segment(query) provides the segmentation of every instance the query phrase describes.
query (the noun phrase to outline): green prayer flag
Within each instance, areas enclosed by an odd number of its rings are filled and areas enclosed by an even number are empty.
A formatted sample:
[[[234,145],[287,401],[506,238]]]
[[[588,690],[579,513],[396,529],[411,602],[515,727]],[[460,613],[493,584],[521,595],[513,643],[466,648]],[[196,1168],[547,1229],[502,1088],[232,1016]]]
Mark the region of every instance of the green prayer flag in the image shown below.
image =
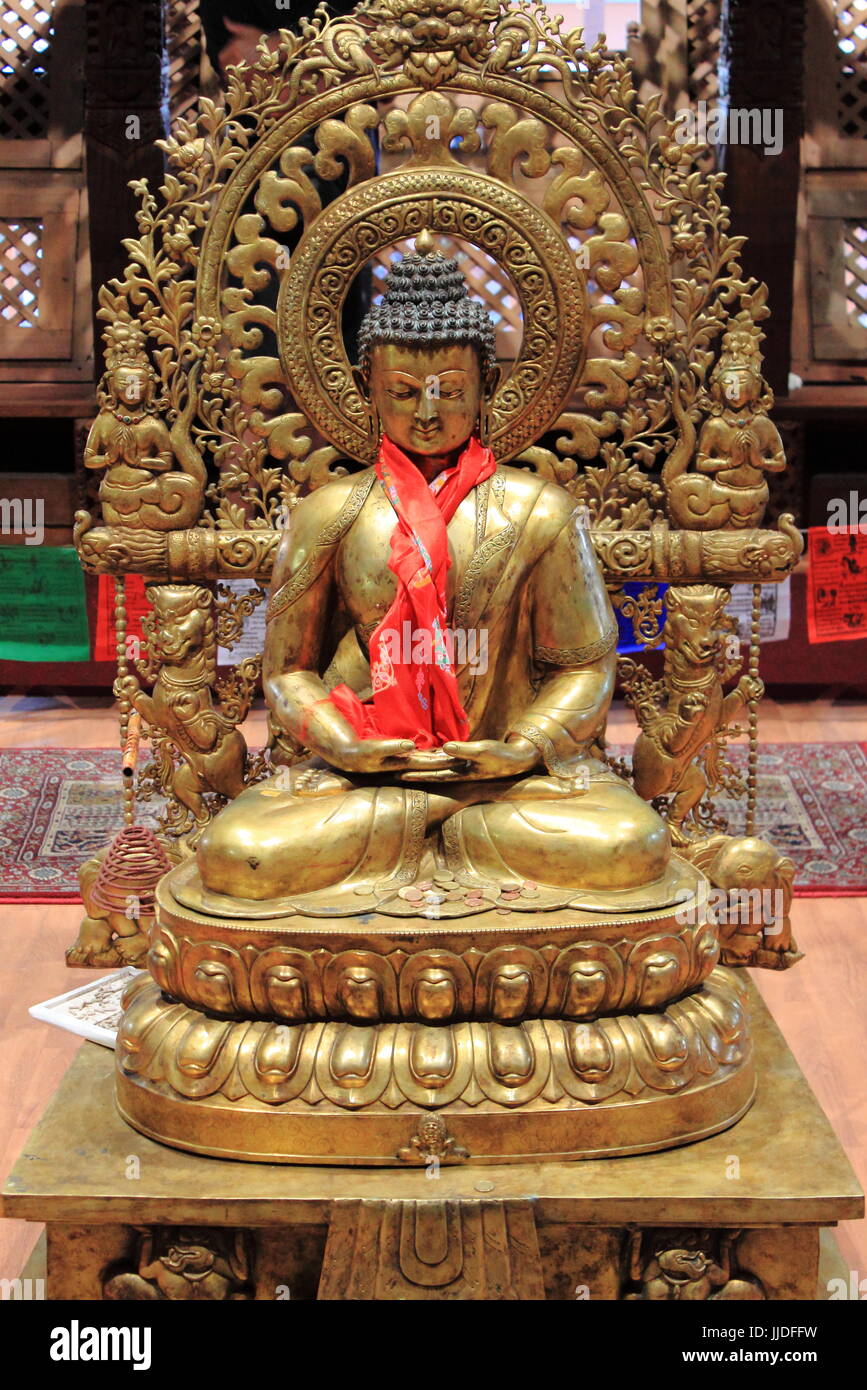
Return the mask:
[[[22,546],[0,547],[0,659],[25,662],[84,661],[90,658],[90,646],[83,573],[74,547]]]

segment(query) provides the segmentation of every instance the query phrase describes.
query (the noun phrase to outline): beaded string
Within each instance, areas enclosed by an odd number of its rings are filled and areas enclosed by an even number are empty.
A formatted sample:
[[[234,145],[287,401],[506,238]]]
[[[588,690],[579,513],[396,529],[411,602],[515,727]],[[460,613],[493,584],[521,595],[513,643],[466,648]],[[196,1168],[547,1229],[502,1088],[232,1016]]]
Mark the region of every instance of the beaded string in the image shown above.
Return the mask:
[[[748,703],[748,729],[747,800],[745,834],[751,837],[755,832],[755,822],[757,794],[758,736],[757,732],[758,714],[758,700],[752,697]],[[758,679],[759,667],[762,584],[758,583],[753,585],[748,673],[754,680]]]
[[[119,699],[120,723],[120,741],[123,763],[123,817],[126,825],[131,826],[134,821],[134,801],[135,797],[134,778],[126,767],[131,745],[137,746],[139,731],[131,719],[132,703],[126,695],[121,695]],[[127,618],[125,577],[115,577],[115,607],[114,611],[115,625],[117,670],[119,681],[129,673],[127,651]]]

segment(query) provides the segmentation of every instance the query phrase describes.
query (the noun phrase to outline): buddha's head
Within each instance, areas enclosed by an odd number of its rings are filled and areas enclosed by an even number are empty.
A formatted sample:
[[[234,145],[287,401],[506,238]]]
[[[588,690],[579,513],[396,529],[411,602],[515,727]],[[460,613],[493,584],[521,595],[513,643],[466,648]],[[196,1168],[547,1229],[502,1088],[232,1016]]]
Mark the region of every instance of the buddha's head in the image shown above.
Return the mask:
[[[711,395],[720,407],[736,412],[759,401],[763,394],[762,356],[759,346],[759,337],[754,324],[741,322],[743,316],[739,315],[735,322],[735,326],[724,335],[721,354],[711,376]]]
[[[720,399],[732,409],[736,411],[758,400],[762,390],[762,375],[751,367],[744,365],[733,365],[718,374],[715,378],[715,385]]]
[[[107,387],[114,401],[119,405],[131,408],[150,406],[154,391],[154,379],[152,369],[142,360],[123,361],[107,374]]]
[[[359,333],[359,364],[355,372],[355,380],[383,434],[421,466],[452,460],[473,434],[484,434],[485,409],[498,384],[493,325],[482,303],[469,297],[467,284],[456,262],[438,252],[428,231],[418,236],[414,253],[403,256],[388,274],[382,300],[366,314]]]

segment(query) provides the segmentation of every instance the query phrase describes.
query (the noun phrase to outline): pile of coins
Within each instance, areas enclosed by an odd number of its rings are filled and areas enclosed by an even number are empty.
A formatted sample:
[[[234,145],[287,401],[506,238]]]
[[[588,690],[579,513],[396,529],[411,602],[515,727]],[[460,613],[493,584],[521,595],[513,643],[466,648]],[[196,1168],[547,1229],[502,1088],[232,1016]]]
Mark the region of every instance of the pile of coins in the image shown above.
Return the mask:
[[[502,914],[511,912],[513,903],[521,899],[533,899],[539,896],[538,884],[530,880],[509,880],[487,886],[466,886],[459,884],[452,874],[442,873],[431,879],[420,880],[399,890],[398,896],[405,901],[416,906],[420,916],[437,917],[441,914],[441,905],[448,902],[459,902],[473,910],[495,909]]]

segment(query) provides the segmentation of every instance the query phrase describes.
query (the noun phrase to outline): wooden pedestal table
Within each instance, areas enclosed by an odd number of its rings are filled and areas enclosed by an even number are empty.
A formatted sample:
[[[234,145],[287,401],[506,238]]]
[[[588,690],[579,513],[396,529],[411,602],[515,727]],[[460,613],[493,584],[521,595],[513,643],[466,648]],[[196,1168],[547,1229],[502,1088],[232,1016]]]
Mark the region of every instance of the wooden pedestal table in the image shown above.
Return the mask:
[[[578,1162],[404,1170],[267,1165],[205,1158],[163,1147],[127,1128],[114,1107],[114,1055],[85,1043],[20,1157],[3,1192],[3,1215],[47,1223],[47,1296],[52,1299],[489,1299],[658,1298],[811,1299],[828,1296],[819,1279],[820,1230],[863,1215],[863,1196],[834,1132],[754,988],[750,989],[759,1082],[757,1101],[742,1120],[723,1134],[669,1152]]]

